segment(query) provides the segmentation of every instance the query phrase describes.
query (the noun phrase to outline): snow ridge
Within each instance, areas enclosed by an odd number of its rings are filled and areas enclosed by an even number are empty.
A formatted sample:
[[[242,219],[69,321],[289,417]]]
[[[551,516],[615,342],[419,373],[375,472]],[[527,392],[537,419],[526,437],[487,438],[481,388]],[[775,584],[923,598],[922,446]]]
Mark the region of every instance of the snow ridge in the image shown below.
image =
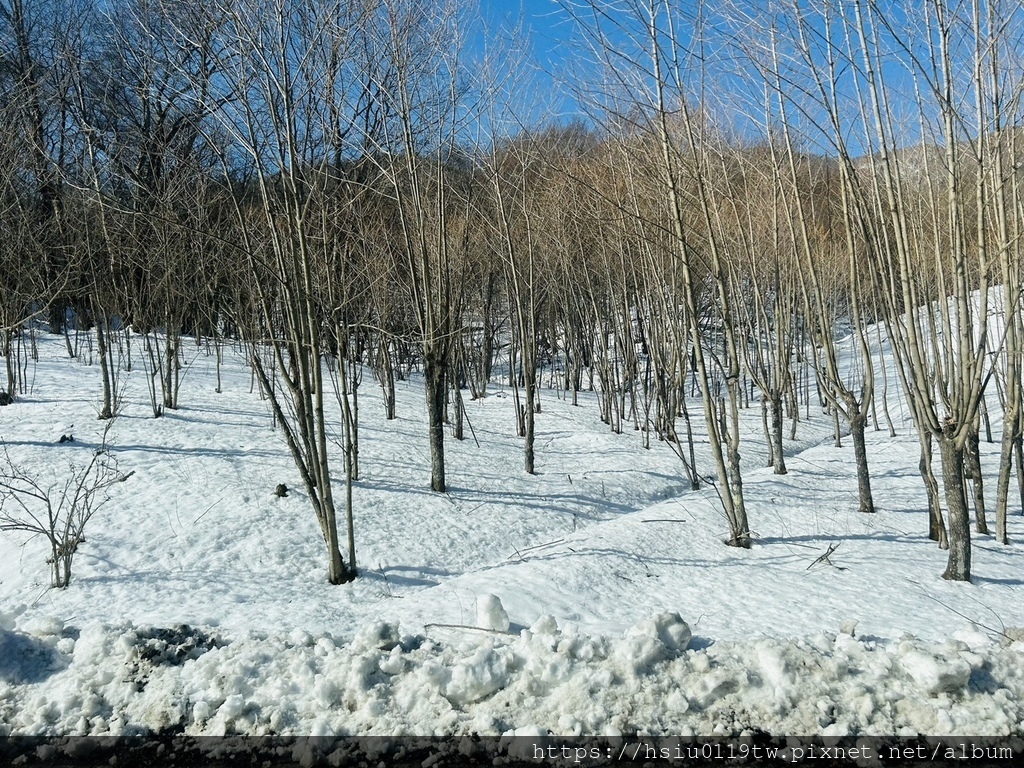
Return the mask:
[[[5,736],[136,735],[179,729],[190,735],[373,736],[551,735],[578,736],[672,735],[817,734],[828,737],[974,734],[1005,737],[1017,732],[1024,713],[1024,642],[997,643],[978,633],[936,645],[907,636],[895,642],[825,633],[794,641],[758,636],[746,642],[692,640],[689,627],[677,613],[664,612],[639,623],[617,639],[584,634],[546,615],[517,634],[442,626],[427,634],[403,635],[396,624],[369,622],[347,643],[303,632],[215,636],[186,627],[160,631],[129,626],[96,626],[78,631],[56,620],[0,629],[0,730]]]

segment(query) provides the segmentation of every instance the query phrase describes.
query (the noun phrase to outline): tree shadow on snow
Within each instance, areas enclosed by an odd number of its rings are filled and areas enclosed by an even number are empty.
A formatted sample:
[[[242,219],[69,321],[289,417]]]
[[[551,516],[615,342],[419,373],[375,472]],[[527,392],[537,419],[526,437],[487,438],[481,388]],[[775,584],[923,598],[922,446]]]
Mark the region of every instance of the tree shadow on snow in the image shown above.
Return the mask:
[[[288,458],[288,453],[283,450],[277,451],[267,448],[206,448],[194,446],[162,446],[133,443],[117,443],[110,446],[116,453],[136,452],[165,455],[230,459],[277,458]],[[46,441],[30,440],[6,440],[0,444],[8,446],[18,446],[82,450],[96,450],[101,445],[87,440],[80,440],[76,437],[74,441],[59,444],[59,440]]]
[[[831,543],[846,541],[877,541],[900,542],[915,542],[928,539],[926,533],[905,535],[888,532],[880,531],[876,532],[856,534],[843,532],[832,535],[815,534],[786,536],[767,536],[755,538],[755,544],[765,545],[795,543],[803,542],[825,546]]]
[[[453,511],[479,515],[481,509],[504,519],[505,508],[531,510],[548,515],[557,514],[566,518],[568,527],[574,518],[582,520],[602,520],[636,511],[636,507],[609,499],[570,493],[532,493],[504,490],[500,475],[482,476],[497,491],[484,490],[460,486],[448,485],[447,497],[453,504]],[[364,485],[377,491],[400,494],[403,505],[407,503],[404,499],[410,492],[409,485],[376,477],[371,480],[359,481],[356,486]],[[413,489],[417,496],[430,499],[438,499],[437,494],[424,490]]]
[[[505,490],[493,491],[459,487],[449,487],[449,495],[467,504],[483,504],[516,508],[532,508],[548,513],[552,512],[589,519],[604,519],[637,511],[637,507],[619,502],[607,497],[599,497],[593,494],[560,492],[535,494],[526,492]],[[493,487],[501,488],[502,477],[498,475],[483,477],[493,483]]]
[[[437,586],[443,581],[454,576],[452,572],[436,568],[424,566],[413,566],[389,565],[381,569],[365,570],[362,575],[370,580],[388,584],[395,587],[426,588]],[[403,575],[404,571],[409,575]]]
[[[273,459],[288,458],[288,453],[283,448],[277,451],[267,448],[206,448],[194,446],[160,446],[140,444],[128,444],[118,443],[112,447],[119,453],[134,451],[145,453],[192,457],[204,457],[216,459],[253,459],[260,458]]]
[[[611,560],[633,565],[635,569],[629,574],[630,580],[637,577],[660,578],[661,574],[656,567],[672,570],[679,569],[729,568],[749,566],[749,561],[744,558],[713,560],[650,554],[606,547],[582,545],[574,547],[567,546],[551,552],[523,554],[518,561],[512,559],[479,570],[484,571],[505,567],[520,562],[556,562],[579,559]],[[757,562],[759,566],[770,565],[774,563],[783,564],[791,560],[791,556],[785,555],[761,556]],[[617,574],[622,578],[627,578],[622,574]]]
[[[1019,586],[1024,585],[1024,579],[1016,578],[1000,578],[981,576],[972,573],[972,581],[977,585],[986,584],[1008,586]]]

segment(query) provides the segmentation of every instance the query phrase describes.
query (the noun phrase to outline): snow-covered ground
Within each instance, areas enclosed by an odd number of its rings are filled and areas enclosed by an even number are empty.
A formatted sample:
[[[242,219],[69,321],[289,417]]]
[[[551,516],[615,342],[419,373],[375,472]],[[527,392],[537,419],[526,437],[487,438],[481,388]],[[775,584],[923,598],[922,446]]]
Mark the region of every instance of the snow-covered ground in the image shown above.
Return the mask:
[[[688,492],[677,457],[655,439],[646,451],[639,432],[610,433],[589,394],[575,408],[555,390],[542,390],[535,477],[524,474],[511,397],[496,384],[485,399],[466,403],[472,434],[447,442],[449,493],[431,494],[422,388],[416,376],[399,383],[398,419],[385,421],[378,386],[368,375],[361,388],[361,476],[354,493],[360,579],[346,586],[327,585],[324,547],[305,494],[272,495],[277,483],[300,488],[297,472],[239,356],[227,355],[221,393],[215,392],[214,358],[202,347],[189,347],[179,410],[151,419],[144,370],[121,374],[125,405],[109,436],[121,469],[134,472],[90,522],[67,590],[50,590],[46,543],[19,533],[0,532],[0,735],[117,734],[177,730],[191,734],[450,735],[816,734],[825,736],[1020,733],[1024,707],[1024,626],[1020,545],[1000,546],[990,537],[975,536],[973,584],[943,582],[945,555],[929,541],[916,438],[894,400],[898,435],[868,434],[877,514],[858,514],[852,447],[833,448],[829,418],[813,410],[787,448],[788,476],[775,476],[765,464],[759,412],[751,408],[744,454],[746,502],[756,543],[749,551],[724,547],[725,526],[714,488]],[[50,484],[87,459],[101,439],[99,369],[67,358],[62,339],[42,336],[30,394],[0,411],[0,435],[12,461]],[[1010,519],[1011,541],[1024,540],[1024,519]],[[992,470],[998,446],[982,443],[983,461]]]

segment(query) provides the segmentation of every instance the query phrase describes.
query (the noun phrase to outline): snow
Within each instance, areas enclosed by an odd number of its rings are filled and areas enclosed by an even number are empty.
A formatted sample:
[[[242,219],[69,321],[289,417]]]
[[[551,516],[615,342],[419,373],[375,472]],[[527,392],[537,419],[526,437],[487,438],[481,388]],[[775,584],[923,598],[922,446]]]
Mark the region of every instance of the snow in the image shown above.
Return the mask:
[[[190,735],[559,736],[809,734],[832,737],[1020,734],[1024,710],[1024,605],[1018,547],[976,535],[973,584],[942,581],[945,556],[929,541],[915,432],[897,401],[891,405],[898,432],[868,435],[877,514],[859,514],[852,447],[833,448],[830,419],[812,407],[787,447],[788,476],[759,465],[766,454],[756,407],[745,415],[745,493],[755,541],[751,550],[729,549],[716,491],[688,491],[677,458],[655,439],[646,451],[639,432],[612,433],[599,420],[593,395],[583,392],[579,408],[545,388],[537,421],[537,475],[522,473],[521,442],[514,437],[514,402],[495,384],[489,397],[466,404],[475,439],[447,441],[449,493],[431,494],[422,388],[416,376],[398,384],[398,419],[387,422],[369,371],[360,389],[360,478],[354,492],[360,578],[346,586],[328,585],[322,539],[291,460],[238,355],[226,354],[221,393],[214,392],[214,357],[198,345],[190,350],[179,410],[151,419],[144,372],[120,373],[125,405],[109,436],[121,470],[135,472],[89,522],[68,589],[50,590],[46,543],[20,533],[0,532],[0,735],[118,735],[182,730]],[[12,460],[56,481],[97,447],[105,425],[96,419],[100,372],[66,356],[62,339],[43,336],[30,394],[0,411],[0,435]],[[982,443],[983,465],[991,472],[999,446]],[[1010,541],[1024,540],[1024,521],[1010,518]],[[286,498],[272,494],[282,481],[292,490]],[[73,423],[74,442],[57,442]]]
[[[499,598],[492,594],[478,595],[476,603],[477,626],[484,629],[500,632],[508,632],[510,625],[509,617]]]
[[[510,730],[571,735],[632,733],[706,734],[722,723],[737,733],[754,728],[785,734],[1006,735],[1018,731],[1024,694],[1024,645],[977,637],[975,646],[957,639],[937,644],[906,637],[891,643],[827,633],[801,639],[759,637],[689,649],[689,629],[676,613],[665,613],[642,622],[619,638],[586,635],[571,627],[559,628],[550,616],[516,635],[436,638],[406,634],[390,623],[370,623],[346,646],[325,636],[312,643],[284,633],[246,633],[212,642],[202,637],[186,655],[152,653],[151,632],[131,626],[98,626],[84,630],[73,644],[59,634],[32,636],[4,630],[0,642],[6,661],[0,698],[5,725],[17,734],[120,734],[160,730],[179,725],[196,734],[367,735],[502,735]]]

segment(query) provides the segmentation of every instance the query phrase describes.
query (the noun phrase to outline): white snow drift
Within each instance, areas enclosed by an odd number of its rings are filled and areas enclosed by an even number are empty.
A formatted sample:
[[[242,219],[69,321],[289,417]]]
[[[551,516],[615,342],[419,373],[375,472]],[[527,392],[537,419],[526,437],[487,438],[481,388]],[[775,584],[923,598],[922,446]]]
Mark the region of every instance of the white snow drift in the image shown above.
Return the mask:
[[[636,625],[619,638],[585,635],[547,615],[515,635],[451,627],[431,634],[403,635],[393,623],[370,622],[348,641],[304,632],[212,635],[185,627],[157,632],[136,627],[97,625],[69,635],[59,620],[26,622],[0,632],[3,680],[0,684],[0,711],[5,732],[22,735],[125,735],[182,727],[189,734],[371,735],[556,734],[565,736],[643,734],[737,734],[756,729],[778,734],[865,735],[1011,735],[1024,717],[1024,643],[997,643],[976,632],[937,645],[906,637],[889,643],[824,632],[798,641],[761,637],[690,649],[690,629],[677,613],[662,613]]]

